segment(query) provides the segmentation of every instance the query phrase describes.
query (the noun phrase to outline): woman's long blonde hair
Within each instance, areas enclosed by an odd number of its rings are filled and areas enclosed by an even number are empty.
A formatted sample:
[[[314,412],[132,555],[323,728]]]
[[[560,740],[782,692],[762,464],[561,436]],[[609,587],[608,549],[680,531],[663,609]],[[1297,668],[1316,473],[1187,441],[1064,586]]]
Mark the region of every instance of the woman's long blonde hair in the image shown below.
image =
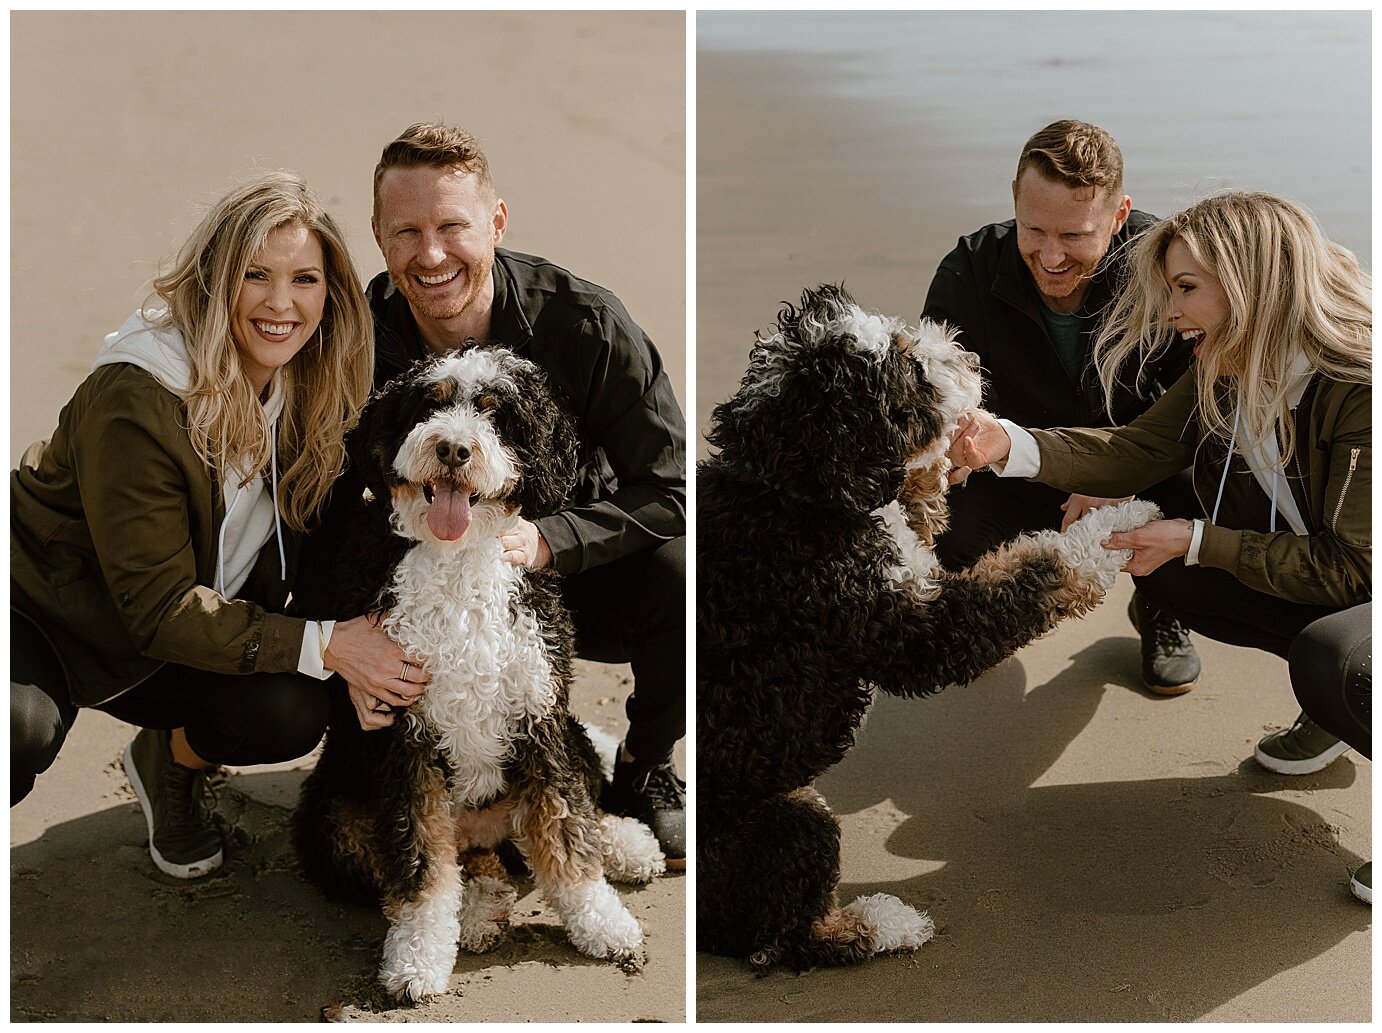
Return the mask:
[[[373,383],[372,321],[342,234],[300,177],[277,171],[245,184],[218,202],[186,241],[168,270],[152,282],[163,312],[152,297],[145,315],[155,326],[178,329],[185,341],[191,364],[191,389],[185,401],[191,439],[198,453],[224,482],[230,468],[245,474],[244,483],[268,469],[273,445],[265,413],[242,367],[231,329],[232,314],[248,267],[264,247],[272,230],[297,223],[314,233],[323,249],[327,296],[319,331],[282,369],[286,395],[278,431],[279,466],[278,507],[286,523],[298,531],[309,528],[345,462],[344,433],[355,422]]]
[[[1283,464],[1294,449],[1294,428],[1288,404],[1292,364],[1303,353],[1313,371],[1341,381],[1371,381],[1371,280],[1351,252],[1327,240],[1308,211],[1287,200],[1266,192],[1232,192],[1207,198],[1147,230],[1132,246],[1128,278],[1096,340],[1093,356],[1108,399],[1120,369],[1134,355],[1144,363],[1174,342],[1175,330],[1164,321],[1170,294],[1164,275],[1165,254],[1173,239],[1181,239],[1196,262],[1220,281],[1228,301],[1229,315],[1201,350],[1195,364],[1198,409],[1205,432],[1229,441],[1233,433],[1235,408],[1259,416],[1251,424],[1267,434],[1276,426],[1283,428]],[[1239,440],[1240,451],[1257,443]]]

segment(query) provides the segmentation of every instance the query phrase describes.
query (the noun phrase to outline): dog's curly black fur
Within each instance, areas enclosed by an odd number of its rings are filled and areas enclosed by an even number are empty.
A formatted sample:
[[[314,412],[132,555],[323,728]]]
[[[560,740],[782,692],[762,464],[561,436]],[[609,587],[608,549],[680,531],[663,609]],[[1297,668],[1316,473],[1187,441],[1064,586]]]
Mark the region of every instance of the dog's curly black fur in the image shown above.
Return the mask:
[[[839,826],[810,783],[848,751],[875,688],[913,698],[973,679],[1064,617],[1088,609],[1102,593],[1094,578],[1073,568],[1050,543],[1019,542],[953,577],[936,567],[927,547],[945,525],[945,444],[962,410],[978,404],[979,374],[941,326],[908,331],[900,321],[865,315],[841,287],[823,286],[781,311],[775,332],[757,341],[738,394],[716,407],[708,439],[718,452],[698,467],[697,744],[697,928],[700,948],[800,968],[857,961],[876,951],[914,947],[931,935],[929,919],[882,895],[841,908],[834,899],[839,872]],[[911,526],[911,546],[902,515],[890,523],[875,511],[896,500]]]
[[[585,952],[632,964],[642,934],[612,894],[592,889],[608,864],[607,827],[595,810],[601,779],[600,760],[585,730],[567,710],[575,634],[552,572],[505,565],[495,534],[520,514],[531,521],[558,510],[575,478],[576,448],[573,424],[551,396],[541,369],[503,349],[472,347],[457,356],[420,362],[374,397],[347,442],[350,460],[368,488],[349,515],[350,550],[338,558],[336,617],[378,612],[394,637],[423,656],[433,679],[422,699],[387,728],[365,734],[352,718],[333,721],[322,756],[303,786],[294,821],[294,842],[306,874],[332,892],[382,905],[401,935],[387,940],[381,979],[399,997],[417,999],[445,988],[458,940],[474,950],[489,947],[507,919],[507,903],[489,900],[490,914],[454,922],[461,900],[460,877],[503,870],[475,857],[511,835],[569,928],[582,925],[581,904],[562,896],[584,886],[623,924],[622,937],[574,928],[573,939]],[[656,872],[657,855],[642,872],[612,871],[628,881],[644,881]],[[406,934],[430,943],[431,954],[406,947]],[[434,504],[453,515],[436,518]]]

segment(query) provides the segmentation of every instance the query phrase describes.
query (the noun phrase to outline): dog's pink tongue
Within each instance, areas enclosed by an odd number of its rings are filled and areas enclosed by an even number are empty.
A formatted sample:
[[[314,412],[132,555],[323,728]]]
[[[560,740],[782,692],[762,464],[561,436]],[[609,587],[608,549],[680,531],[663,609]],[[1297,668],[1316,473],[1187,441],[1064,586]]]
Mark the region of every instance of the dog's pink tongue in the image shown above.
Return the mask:
[[[434,498],[428,509],[426,518],[428,525],[432,532],[439,540],[448,541],[458,540],[466,533],[472,516],[468,492],[459,492],[448,490],[439,486],[434,489]]]

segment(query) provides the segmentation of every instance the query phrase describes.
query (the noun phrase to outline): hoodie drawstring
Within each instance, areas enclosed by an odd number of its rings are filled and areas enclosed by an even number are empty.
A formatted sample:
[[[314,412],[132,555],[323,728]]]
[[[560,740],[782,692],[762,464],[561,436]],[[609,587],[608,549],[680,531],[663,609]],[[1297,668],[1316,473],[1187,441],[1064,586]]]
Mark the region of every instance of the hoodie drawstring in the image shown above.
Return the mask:
[[[217,560],[218,564],[217,582],[215,588],[218,594],[224,595],[225,589],[225,538],[231,516],[239,502],[242,494],[242,489],[237,488],[223,519],[218,540]]]
[[[275,524],[281,571],[281,580],[286,581],[286,559],[282,533],[281,518],[278,506],[278,481],[277,458],[277,421],[272,425],[271,444],[271,496],[274,510]]]
[[[1234,424],[1214,507],[1210,520],[1211,524],[1217,524],[1217,518],[1236,442],[1236,438],[1239,422],[1239,411],[1235,410]]]

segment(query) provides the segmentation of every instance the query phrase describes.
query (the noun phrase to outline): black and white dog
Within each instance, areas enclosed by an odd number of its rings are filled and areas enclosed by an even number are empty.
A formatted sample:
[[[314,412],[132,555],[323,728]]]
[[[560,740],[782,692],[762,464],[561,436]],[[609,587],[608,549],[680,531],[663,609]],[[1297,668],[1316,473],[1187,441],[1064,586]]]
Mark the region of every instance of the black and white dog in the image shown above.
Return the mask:
[[[349,453],[368,488],[351,520],[350,554],[338,560],[339,614],[381,612],[383,628],[412,655],[423,658],[431,679],[425,694],[385,730],[332,727],[320,761],[302,788],[293,836],[306,873],[329,889],[382,903],[389,927],[379,977],[394,996],[415,1001],[448,988],[458,949],[487,950],[503,931],[516,895],[488,850],[512,838],[579,951],[632,968],[641,963],[642,930],[604,878],[643,883],[665,868],[653,834],[635,820],[598,814],[599,761],[585,730],[567,711],[574,633],[552,574],[504,563],[497,535],[521,514],[531,520],[558,510],[575,478],[575,436],[569,419],[554,402],[540,368],[502,348],[472,347],[455,355],[420,363],[373,398],[349,440]]]
[[[875,691],[916,698],[971,680],[1066,617],[1081,615],[1099,602],[1130,554],[1101,548],[1109,532],[1140,526],[1156,515],[1155,506],[1137,501],[1095,511],[1061,534],[1051,531],[1019,538],[958,575],[940,570],[930,546],[946,525],[947,445],[962,413],[980,404],[981,374],[943,326],[924,322],[919,329],[861,310],[841,287],[823,286],[781,311],[775,333],[756,341],[740,391],[715,409],[708,441],[719,451],[698,467],[697,924],[700,948],[749,958],[756,967],[845,964],[881,951],[915,949],[933,935],[931,918],[881,893],[838,905],[839,825],[810,783],[845,755]]]

